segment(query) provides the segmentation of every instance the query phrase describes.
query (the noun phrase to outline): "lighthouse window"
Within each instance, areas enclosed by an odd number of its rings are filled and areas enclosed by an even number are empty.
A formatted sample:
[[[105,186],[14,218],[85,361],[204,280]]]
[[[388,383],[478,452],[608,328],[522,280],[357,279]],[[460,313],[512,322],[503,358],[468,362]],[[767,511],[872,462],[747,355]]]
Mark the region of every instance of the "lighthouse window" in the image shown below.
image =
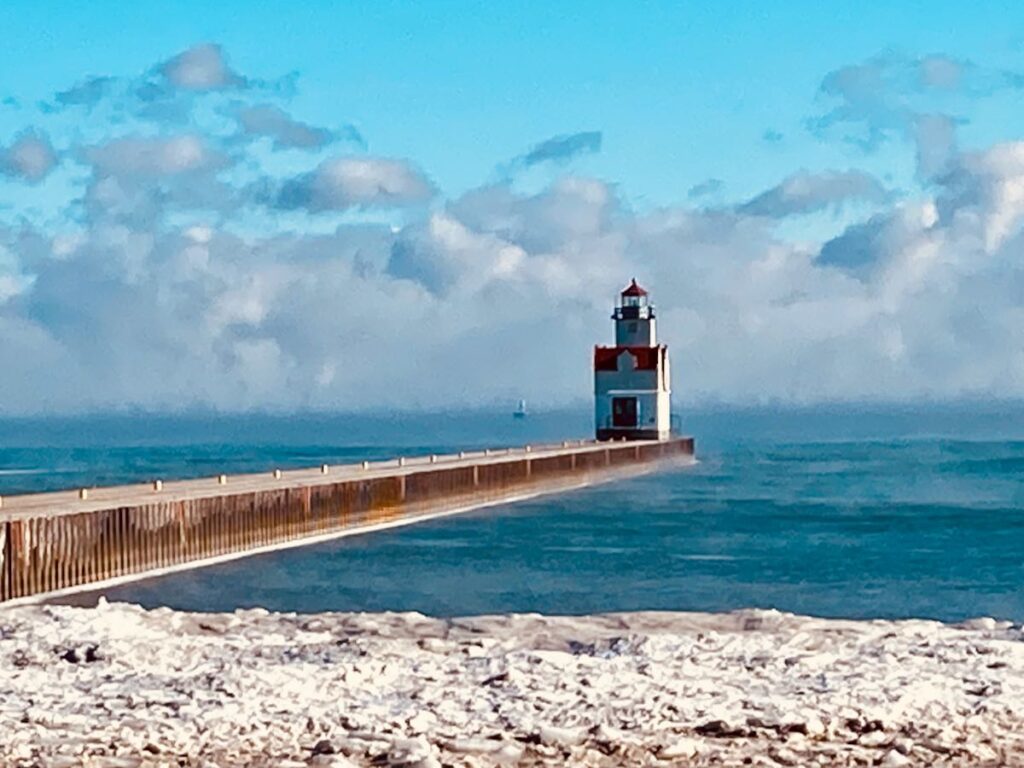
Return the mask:
[[[635,333],[637,330],[637,322],[633,322],[628,324],[628,331],[631,333]]]

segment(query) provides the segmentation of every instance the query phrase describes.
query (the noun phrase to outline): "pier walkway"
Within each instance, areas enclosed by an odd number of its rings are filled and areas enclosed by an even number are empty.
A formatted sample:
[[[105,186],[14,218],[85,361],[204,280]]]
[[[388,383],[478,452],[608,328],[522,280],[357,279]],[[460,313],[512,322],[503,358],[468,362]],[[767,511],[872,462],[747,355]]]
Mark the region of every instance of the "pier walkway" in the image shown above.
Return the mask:
[[[694,447],[692,438],[675,438],[665,441],[602,442],[574,441],[553,445],[496,449],[283,471],[12,496],[0,498],[0,602],[39,599],[227,560],[260,552],[364,532],[651,471],[666,463],[692,462]]]

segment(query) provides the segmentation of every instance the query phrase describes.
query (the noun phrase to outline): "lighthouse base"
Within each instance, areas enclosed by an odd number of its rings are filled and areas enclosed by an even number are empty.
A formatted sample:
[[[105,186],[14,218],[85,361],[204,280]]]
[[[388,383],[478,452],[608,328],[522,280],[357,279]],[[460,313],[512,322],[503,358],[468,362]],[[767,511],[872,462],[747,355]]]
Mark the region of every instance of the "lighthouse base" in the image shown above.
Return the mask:
[[[624,428],[598,428],[596,431],[596,440],[601,441],[628,440],[667,440],[672,434],[668,431],[660,431],[656,429]]]

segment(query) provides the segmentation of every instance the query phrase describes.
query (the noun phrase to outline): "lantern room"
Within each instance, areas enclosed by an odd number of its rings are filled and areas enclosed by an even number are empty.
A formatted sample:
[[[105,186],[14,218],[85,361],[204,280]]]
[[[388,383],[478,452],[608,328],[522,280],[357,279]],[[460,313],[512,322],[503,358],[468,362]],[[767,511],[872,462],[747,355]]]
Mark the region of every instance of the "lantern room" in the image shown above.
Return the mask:
[[[654,309],[650,304],[647,291],[638,285],[634,278],[630,285],[621,292],[618,306],[614,309],[612,318],[615,322],[616,338],[616,346],[657,346],[656,325]]]

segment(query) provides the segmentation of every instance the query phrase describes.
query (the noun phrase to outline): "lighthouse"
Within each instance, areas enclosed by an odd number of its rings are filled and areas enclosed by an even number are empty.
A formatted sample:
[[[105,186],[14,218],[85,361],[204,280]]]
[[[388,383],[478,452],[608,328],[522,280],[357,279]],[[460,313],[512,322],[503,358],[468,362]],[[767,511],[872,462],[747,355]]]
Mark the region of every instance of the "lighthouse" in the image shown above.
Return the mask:
[[[663,440],[669,438],[671,429],[670,400],[670,374],[667,345],[657,344],[656,317],[647,292],[633,279],[629,286],[621,292],[619,302],[612,315],[615,325],[615,346],[596,346],[594,354],[595,406],[596,436],[598,440],[631,439],[650,439]]]

